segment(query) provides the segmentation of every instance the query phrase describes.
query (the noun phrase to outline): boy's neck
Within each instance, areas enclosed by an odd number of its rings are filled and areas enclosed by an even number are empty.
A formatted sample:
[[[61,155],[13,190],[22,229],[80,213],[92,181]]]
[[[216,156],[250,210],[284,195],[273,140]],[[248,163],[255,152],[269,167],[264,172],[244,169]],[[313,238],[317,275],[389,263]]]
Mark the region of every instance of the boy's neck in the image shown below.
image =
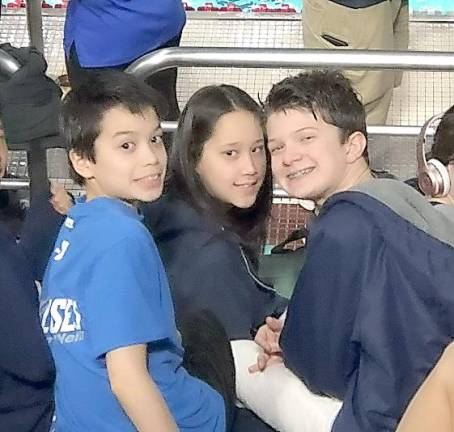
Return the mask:
[[[333,195],[340,192],[346,191],[358,185],[373,179],[372,173],[368,164],[363,158],[357,163],[351,166],[347,171],[343,179],[333,191],[328,195],[322,198],[316,202],[316,206],[319,210],[326,201],[329,198]]]
[[[451,191],[447,196],[438,198],[432,198],[430,201],[439,203],[447,205],[453,205],[454,207],[454,199],[453,195],[454,195]]]
[[[98,194],[94,192],[94,191],[87,187],[86,190],[86,197],[85,201],[88,202],[94,199],[103,197],[104,198],[109,198],[115,200],[121,201],[122,202],[126,205],[137,209],[139,205],[139,201],[135,200],[131,200],[118,197],[110,196],[102,194]]]

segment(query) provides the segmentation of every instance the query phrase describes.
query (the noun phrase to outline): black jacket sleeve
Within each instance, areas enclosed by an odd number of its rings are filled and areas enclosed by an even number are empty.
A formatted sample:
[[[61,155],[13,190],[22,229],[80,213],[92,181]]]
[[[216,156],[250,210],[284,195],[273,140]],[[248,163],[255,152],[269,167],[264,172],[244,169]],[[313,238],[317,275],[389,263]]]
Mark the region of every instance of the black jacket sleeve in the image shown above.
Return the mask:
[[[65,220],[65,216],[63,216],[54,210],[49,200],[49,194],[43,194],[35,199],[32,205],[28,211],[22,228],[20,238],[20,244],[32,267],[33,273],[36,280],[42,281],[49,257],[50,257],[61,226]]]
[[[242,259],[240,250],[237,245],[215,238],[200,247],[192,249],[190,256],[186,253],[183,258],[175,260],[166,266],[175,306],[177,319],[184,314],[196,312],[205,309],[211,310],[217,317],[223,325],[230,339],[251,339],[251,329],[262,323],[267,313],[271,313],[274,304],[282,304],[281,298],[272,291],[259,288],[253,279],[247,271]]]

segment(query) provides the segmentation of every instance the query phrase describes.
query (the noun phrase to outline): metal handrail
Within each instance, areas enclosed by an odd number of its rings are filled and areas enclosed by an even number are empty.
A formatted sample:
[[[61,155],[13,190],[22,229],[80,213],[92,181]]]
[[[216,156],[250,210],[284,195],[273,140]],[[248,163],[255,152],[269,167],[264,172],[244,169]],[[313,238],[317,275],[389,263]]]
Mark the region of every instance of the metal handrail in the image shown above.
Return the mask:
[[[8,178],[4,178],[0,180],[0,190],[15,190],[28,189],[30,186],[30,182],[28,178],[20,178],[14,179]]]
[[[17,61],[16,59],[6,52],[4,50],[0,49],[0,72],[1,72],[9,76],[13,75],[13,74],[19,70],[21,66]]]
[[[411,137],[415,137],[419,135],[421,127],[416,126],[369,126],[367,129],[369,136],[388,136]],[[29,181],[27,178],[13,179],[5,178],[7,179],[0,179],[0,189],[10,189],[14,190],[19,189],[25,189],[29,187]],[[177,126],[177,122],[163,121],[161,125],[164,132],[175,132]],[[274,195],[276,197],[289,197],[286,193],[281,190],[276,189]],[[428,135],[433,134],[434,130],[433,129],[428,131]]]
[[[418,126],[368,126],[367,131],[369,135],[386,136],[397,136],[401,137],[410,136],[418,136],[420,132],[421,128]],[[161,127],[164,132],[175,132],[177,128],[178,123],[174,121],[161,121]]]
[[[214,48],[180,47],[178,48],[166,48],[145,55],[131,64],[125,71],[132,73],[141,78],[146,78],[154,73],[173,67],[237,67],[260,68],[326,68],[370,70],[392,69],[426,71],[454,71],[454,53],[440,52],[405,51],[355,50],[330,50],[265,48]]]

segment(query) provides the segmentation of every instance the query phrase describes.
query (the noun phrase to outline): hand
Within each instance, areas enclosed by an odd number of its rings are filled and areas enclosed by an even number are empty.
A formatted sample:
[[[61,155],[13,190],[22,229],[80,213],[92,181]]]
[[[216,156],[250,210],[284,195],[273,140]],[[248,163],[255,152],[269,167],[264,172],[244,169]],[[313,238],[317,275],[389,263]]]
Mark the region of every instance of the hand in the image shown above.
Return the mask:
[[[70,194],[65,190],[64,186],[58,183],[52,183],[50,188],[52,196],[49,202],[53,205],[54,210],[63,215],[66,215],[69,209],[74,205],[73,200]]]
[[[264,352],[257,356],[257,363],[252,365],[248,369],[250,373],[263,372],[266,368],[275,364],[283,363],[282,353],[274,354],[267,354]]]
[[[265,324],[260,327],[255,337],[254,341],[263,349],[265,353],[270,355],[272,354],[281,353],[282,351],[279,345],[279,340],[284,324],[284,320],[278,319],[271,317],[267,317]]]
[[[265,351],[257,356],[257,363],[249,367],[249,372],[253,373],[261,371],[274,364],[283,362],[282,351],[279,345],[279,340],[284,324],[284,320],[271,317],[267,317],[266,322],[258,331],[255,338],[255,342]]]

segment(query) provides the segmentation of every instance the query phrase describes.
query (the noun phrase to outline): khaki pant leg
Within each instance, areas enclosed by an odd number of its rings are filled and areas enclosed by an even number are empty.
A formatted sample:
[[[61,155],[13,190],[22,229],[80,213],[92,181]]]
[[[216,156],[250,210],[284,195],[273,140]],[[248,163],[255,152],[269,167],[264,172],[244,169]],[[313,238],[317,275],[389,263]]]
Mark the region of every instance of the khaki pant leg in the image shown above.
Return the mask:
[[[394,50],[400,51],[404,51],[408,50],[409,44],[409,7],[408,0],[402,0],[401,6],[396,12],[396,17],[394,23]],[[402,81],[403,71],[395,71],[395,82],[394,87],[399,87]]]
[[[376,5],[360,9],[349,8],[332,2],[328,0],[303,0],[303,11],[302,16],[304,45],[308,48],[389,50],[394,49],[394,22],[401,4],[401,0],[386,1]],[[392,96],[392,90],[394,86],[394,71],[344,71],[345,75],[351,80],[352,84],[359,94],[366,110],[368,124],[385,124]],[[348,46],[342,47],[335,46],[323,38],[323,33],[345,42]]]

